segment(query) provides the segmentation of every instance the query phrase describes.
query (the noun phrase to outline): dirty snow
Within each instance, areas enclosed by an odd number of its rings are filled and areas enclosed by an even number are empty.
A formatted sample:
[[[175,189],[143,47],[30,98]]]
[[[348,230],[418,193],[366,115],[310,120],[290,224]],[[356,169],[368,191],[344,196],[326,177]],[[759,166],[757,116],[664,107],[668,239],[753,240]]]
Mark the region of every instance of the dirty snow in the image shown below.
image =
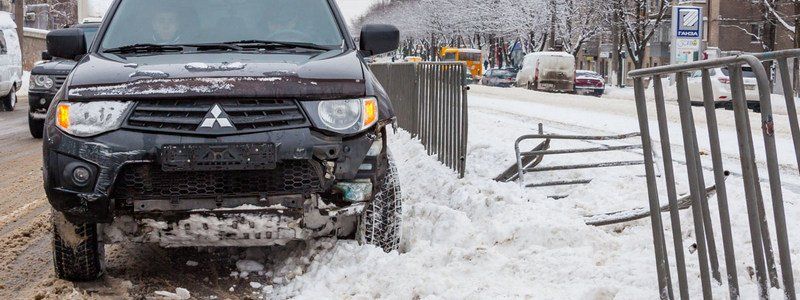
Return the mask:
[[[191,295],[189,291],[187,289],[181,288],[176,288],[176,289],[174,293],[166,291],[156,291],[155,294],[169,300],[186,300],[191,299]]]

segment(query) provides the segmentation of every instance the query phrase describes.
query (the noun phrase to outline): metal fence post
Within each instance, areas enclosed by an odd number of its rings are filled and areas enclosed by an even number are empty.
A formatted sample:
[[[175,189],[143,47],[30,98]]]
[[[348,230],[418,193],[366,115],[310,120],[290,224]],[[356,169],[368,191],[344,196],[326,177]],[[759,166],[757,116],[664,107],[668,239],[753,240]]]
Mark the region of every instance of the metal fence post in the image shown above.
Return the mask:
[[[652,143],[650,135],[644,87],[644,79],[640,78],[636,78],[634,83],[635,87],[635,91],[636,105],[641,133],[645,163],[645,167],[650,205],[651,219],[658,279],[659,287],[659,295],[661,299],[674,299],[670,277],[669,269],[669,265],[666,253],[666,246],[662,223],[656,178],[654,166]]]
[[[664,95],[661,76],[655,75],[652,80],[654,88],[655,100],[661,143],[665,177],[667,188],[667,192],[670,209],[670,216],[676,260],[676,265],[678,273],[679,292],[682,299],[689,299],[688,284],[685,262],[684,250],[677,193],[670,139],[666,111]]]

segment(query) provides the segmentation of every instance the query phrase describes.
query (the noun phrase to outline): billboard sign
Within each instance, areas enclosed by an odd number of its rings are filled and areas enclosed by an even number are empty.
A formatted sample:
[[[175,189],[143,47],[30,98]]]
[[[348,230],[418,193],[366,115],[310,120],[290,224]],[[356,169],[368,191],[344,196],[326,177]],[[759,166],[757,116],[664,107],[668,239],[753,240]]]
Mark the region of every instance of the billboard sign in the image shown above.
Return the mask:
[[[671,49],[671,64],[678,64],[696,61],[701,58],[703,43],[702,44],[704,26],[702,9],[700,7],[686,6],[674,6],[672,12]]]

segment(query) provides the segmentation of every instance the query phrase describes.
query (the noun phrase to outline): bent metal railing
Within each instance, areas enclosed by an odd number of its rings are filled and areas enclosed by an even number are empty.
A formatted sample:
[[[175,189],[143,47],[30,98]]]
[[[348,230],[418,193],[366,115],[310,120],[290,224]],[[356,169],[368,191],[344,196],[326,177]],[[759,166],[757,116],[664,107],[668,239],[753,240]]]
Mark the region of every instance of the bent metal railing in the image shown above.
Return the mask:
[[[436,155],[438,160],[457,172],[462,178],[465,172],[468,135],[468,110],[466,76],[468,67],[462,62],[424,62],[422,63],[393,63],[371,64],[370,68],[389,95],[397,116],[398,125],[420,139],[430,155]]]
[[[730,71],[730,82],[745,197],[756,276],[760,299],[769,298],[769,285],[776,288],[780,286],[768,229],[759,176],[741,66],[749,64],[757,78],[761,109],[762,129],[783,285],[784,298],[796,299],[776,145],[769,78],[761,60],[777,60],[784,82],[792,136],[800,167],[800,133],[787,64],[788,57],[800,57],[800,50],[729,57],[678,65],[672,65],[632,71],[629,75],[635,79],[635,98],[644,151],[651,220],[660,295],[662,299],[674,299],[668,256],[662,222],[657,179],[655,169],[644,79],[650,78],[653,84],[657,124],[664,163],[663,168],[669,205],[679,289],[681,299],[689,299],[688,286],[675,177],[662,78],[675,75],[679,111],[689,184],[691,191],[693,216],[703,298],[712,299],[711,277],[721,282],[710,212],[706,200],[705,181],[687,81],[687,73],[698,70],[702,72],[703,101],[705,110],[719,213],[727,282],[731,299],[740,299],[735,251],[733,243],[724,168],[710,73],[710,69],[726,66]]]

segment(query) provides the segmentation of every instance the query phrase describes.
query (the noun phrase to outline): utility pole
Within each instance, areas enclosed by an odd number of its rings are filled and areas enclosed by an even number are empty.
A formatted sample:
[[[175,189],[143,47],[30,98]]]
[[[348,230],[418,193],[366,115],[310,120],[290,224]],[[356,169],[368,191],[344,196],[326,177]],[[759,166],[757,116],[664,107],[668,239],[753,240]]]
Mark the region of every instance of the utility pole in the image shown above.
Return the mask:
[[[611,0],[615,2],[613,2],[612,32],[611,34],[612,36],[612,73],[614,76],[614,83],[617,87],[621,86],[622,76],[622,69],[621,71],[622,64],[620,52],[621,47],[620,46],[621,43],[620,38],[621,33],[620,30],[620,24],[621,20],[620,15],[621,6],[620,0]]]
[[[14,0],[14,17],[17,28],[17,32],[19,40],[22,41],[24,38],[24,18],[25,14],[24,7],[24,0]],[[23,42],[19,42],[21,51],[23,51],[22,46],[23,48]]]
[[[719,42],[720,38],[719,33],[720,22],[719,17],[720,13],[720,0],[707,0],[707,13],[706,13],[708,21],[708,39],[707,46],[714,47],[719,47]]]
[[[550,3],[550,31],[549,48],[551,48],[547,50],[553,50],[555,47],[556,43],[555,38],[556,40],[556,23],[557,7],[556,0],[551,0]]]

